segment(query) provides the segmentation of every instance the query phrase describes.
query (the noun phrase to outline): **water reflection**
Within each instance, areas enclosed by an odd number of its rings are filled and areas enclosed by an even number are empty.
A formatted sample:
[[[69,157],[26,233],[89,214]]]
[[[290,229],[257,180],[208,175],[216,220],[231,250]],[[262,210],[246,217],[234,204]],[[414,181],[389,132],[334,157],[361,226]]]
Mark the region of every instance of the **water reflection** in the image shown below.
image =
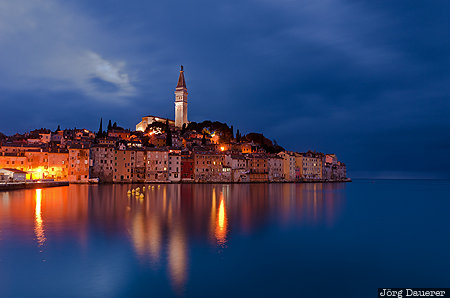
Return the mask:
[[[42,190],[40,189],[36,189],[36,197],[35,218],[35,231],[36,237],[38,244],[38,246],[43,246],[44,243],[46,239],[45,238],[44,227],[42,218],[41,214],[41,210]]]
[[[221,193],[220,198],[220,203],[217,216],[216,225],[215,236],[219,245],[225,245],[226,241],[227,227],[227,218],[225,205],[223,195],[223,193]]]
[[[9,230],[22,235],[23,239],[28,239],[30,233],[39,246],[69,238],[74,239],[81,249],[89,249],[96,238],[119,239],[133,250],[134,257],[145,268],[157,271],[162,270],[166,271],[172,286],[177,291],[182,290],[188,282],[189,272],[195,264],[189,265],[190,250],[194,244],[205,244],[217,249],[218,253],[233,246],[233,237],[244,237],[259,230],[276,227],[283,228],[324,225],[332,226],[338,218],[344,202],[345,184],[301,184],[195,185],[186,184],[182,185],[160,185],[146,186],[143,197],[133,195],[127,196],[127,191],[138,186],[128,185],[73,185],[67,187],[17,191],[2,194],[2,204],[0,204],[0,226],[5,231]],[[50,253],[48,244],[45,253]]]

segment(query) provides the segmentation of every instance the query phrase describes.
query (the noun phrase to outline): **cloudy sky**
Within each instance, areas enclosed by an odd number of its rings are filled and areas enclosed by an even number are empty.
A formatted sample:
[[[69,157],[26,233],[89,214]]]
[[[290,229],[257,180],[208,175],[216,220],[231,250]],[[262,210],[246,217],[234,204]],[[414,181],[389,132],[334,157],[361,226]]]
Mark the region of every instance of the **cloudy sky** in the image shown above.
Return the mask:
[[[143,115],[151,114],[174,118],[174,94],[180,63],[184,65],[189,94],[189,121],[215,120],[226,122],[244,132],[262,132],[288,149],[299,151],[312,150],[335,153],[348,165],[350,177],[449,178],[450,122],[450,0],[423,1],[403,0],[390,1],[310,0],[145,1],[127,0],[69,1],[47,0],[0,0],[0,132],[11,134],[41,127],[55,129],[59,123],[64,128],[82,127],[97,130],[100,117],[111,119],[128,128],[133,128]]]

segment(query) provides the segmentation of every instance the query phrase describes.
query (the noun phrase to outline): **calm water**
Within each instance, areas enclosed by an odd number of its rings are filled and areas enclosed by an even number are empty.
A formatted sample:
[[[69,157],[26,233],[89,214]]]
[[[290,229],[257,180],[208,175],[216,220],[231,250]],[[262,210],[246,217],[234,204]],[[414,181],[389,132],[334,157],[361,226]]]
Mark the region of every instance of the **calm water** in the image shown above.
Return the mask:
[[[345,184],[160,185],[145,191],[145,199],[127,198],[128,185],[89,186],[85,185],[24,191],[0,192],[0,297],[155,297],[176,296],[205,297],[275,297],[286,296],[317,297],[376,297],[377,287],[450,287],[450,181],[415,181],[361,180]]]

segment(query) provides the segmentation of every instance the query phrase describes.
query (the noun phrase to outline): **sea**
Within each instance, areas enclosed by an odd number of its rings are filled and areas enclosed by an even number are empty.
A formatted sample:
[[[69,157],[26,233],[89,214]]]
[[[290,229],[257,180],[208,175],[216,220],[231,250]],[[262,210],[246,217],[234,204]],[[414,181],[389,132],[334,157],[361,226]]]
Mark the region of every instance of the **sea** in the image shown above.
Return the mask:
[[[349,183],[214,184],[132,184],[110,185],[73,185],[61,187],[0,192],[0,297],[285,297],[352,298],[377,297],[377,288],[425,287],[450,287],[450,180],[355,180]]]

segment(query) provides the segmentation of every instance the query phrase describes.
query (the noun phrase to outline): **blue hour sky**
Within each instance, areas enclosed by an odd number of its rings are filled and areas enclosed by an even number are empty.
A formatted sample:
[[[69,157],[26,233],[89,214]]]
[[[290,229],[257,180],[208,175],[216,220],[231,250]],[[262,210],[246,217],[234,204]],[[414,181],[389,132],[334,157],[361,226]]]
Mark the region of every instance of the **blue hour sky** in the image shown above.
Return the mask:
[[[94,1],[21,0],[0,0],[0,132],[11,134],[42,127],[55,129],[59,123],[64,128],[82,127],[97,130],[100,118],[116,121],[122,126],[133,129],[142,116],[151,114],[174,118],[174,93],[180,64],[184,65],[189,97],[188,119],[192,121],[215,120],[226,122],[242,132],[261,132],[288,149],[298,151],[315,150],[335,153],[347,164],[350,177],[449,178],[450,120],[450,0],[419,1],[409,0],[385,1],[316,0],[144,1],[98,0]]]

